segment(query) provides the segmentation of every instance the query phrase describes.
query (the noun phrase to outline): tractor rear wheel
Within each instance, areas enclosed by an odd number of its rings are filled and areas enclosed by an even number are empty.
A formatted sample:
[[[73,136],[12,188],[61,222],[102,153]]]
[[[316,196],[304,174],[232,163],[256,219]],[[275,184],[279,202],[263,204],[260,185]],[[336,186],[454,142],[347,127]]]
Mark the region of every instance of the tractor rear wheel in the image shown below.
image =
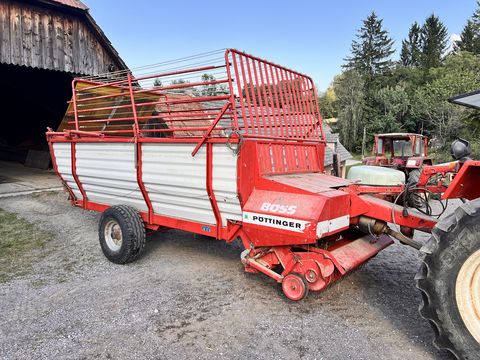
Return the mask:
[[[440,349],[448,350],[460,359],[480,359],[480,198],[463,204],[447,217],[441,220],[432,231],[432,237],[421,250],[424,256],[422,265],[415,279],[417,287],[422,293],[423,303],[420,307],[420,314],[429,321],[435,332],[434,344]]]
[[[134,261],[139,257],[145,246],[146,240],[145,227],[143,221],[138,212],[134,208],[124,205],[117,205],[109,208],[102,213],[99,226],[99,238],[101,247],[104,254],[107,259],[114,263],[123,264]]]

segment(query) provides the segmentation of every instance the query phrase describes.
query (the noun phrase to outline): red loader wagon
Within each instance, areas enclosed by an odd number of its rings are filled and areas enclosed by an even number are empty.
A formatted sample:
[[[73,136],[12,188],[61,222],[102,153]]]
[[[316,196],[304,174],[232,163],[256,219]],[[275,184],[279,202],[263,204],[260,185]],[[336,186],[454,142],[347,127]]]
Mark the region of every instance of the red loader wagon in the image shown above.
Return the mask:
[[[479,359],[480,353],[480,162],[468,159],[468,143],[456,141],[453,153],[457,160],[447,164],[424,166],[416,189],[398,185],[367,184],[324,174],[324,134],[313,81],[308,76],[236,50],[229,49],[158,64],[163,70],[155,72],[150,66],[140,69],[148,74],[117,72],[73,80],[73,94],[65,118],[57,131],[49,130],[47,135],[54,167],[66,189],[73,205],[101,212],[99,235],[102,251],[111,262],[123,264],[137,259],[145,247],[146,232],[169,228],[179,229],[229,242],[239,238],[246,249],[240,256],[246,271],[267,275],[280,283],[285,296],[292,300],[301,300],[311,291],[318,291],[360,266],[396,240],[420,250],[425,258],[415,280],[423,296],[422,314],[435,328],[437,346],[448,349],[460,358]],[[442,193],[442,199],[461,198],[467,200],[453,214],[441,220],[385,200],[386,195],[397,199],[409,191]],[[414,230],[432,233],[431,240],[424,245],[410,238]],[[452,173],[454,178],[447,188],[443,180]]]

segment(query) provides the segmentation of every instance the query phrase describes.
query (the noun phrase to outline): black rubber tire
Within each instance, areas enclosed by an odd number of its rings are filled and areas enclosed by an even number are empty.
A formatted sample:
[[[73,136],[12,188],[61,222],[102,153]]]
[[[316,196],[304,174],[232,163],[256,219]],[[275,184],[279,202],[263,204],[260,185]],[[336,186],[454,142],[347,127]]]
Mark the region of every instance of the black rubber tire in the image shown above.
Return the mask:
[[[102,251],[106,258],[112,262],[118,264],[125,264],[136,260],[144,250],[146,243],[146,235],[144,223],[137,210],[129,206],[123,205],[116,205],[105,210],[102,214],[99,224],[99,239]],[[105,237],[105,226],[112,219],[118,223],[122,233],[122,243],[119,251],[114,251],[107,245]]]
[[[407,202],[408,206],[414,208],[424,208],[426,204],[424,200],[421,199],[425,197],[425,195],[420,193],[413,191],[408,195]],[[411,171],[408,175],[407,183],[407,187],[410,189],[416,188],[418,184],[420,177],[420,173],[421,173],[419,169],[416,169]]]
[[[480,359],[480,343],[476,341],[465,325],[458,310],[456,296],[456,284],[457,276],[462,266],[470,255],[480,249],[480,198],[461,205],[456,211],[440,221],[433,230],[431,238],[420,250],[423,255],[423,262],[415,278],[417,288],[421,290],[423,302],[420,307],[420,313],[423,318],[427,319],[433,328],[435,335],[434,343],[437,348],[448,350],[459,359]]]

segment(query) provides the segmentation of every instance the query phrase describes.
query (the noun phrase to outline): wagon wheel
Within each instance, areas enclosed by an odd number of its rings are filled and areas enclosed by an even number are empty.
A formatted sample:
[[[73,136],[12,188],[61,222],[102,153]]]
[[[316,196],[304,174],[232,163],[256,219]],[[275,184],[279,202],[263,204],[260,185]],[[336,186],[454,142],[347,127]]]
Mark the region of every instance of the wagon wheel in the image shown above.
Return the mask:
[[[139,214],[134,208],[124,205],[116,205],[103,212],[100,220],[99,229],[99,239],[102,250],[107,259],[114,263],[123,264],[136,260],[144,249],[146,241],[145,229],[143,221]]]
[[[448,350],[461,359],[480,359],[480,199],[460,205],[454,213],[440,221],[433,230],[431,239],[421,250],[424,254],[423,263],[416,277],[417,286],[422,292],[423,303],[420,308],[421,315],[428,320],[434,329],[435,335],[434,343],[438,348]]]
[[[290,273],[283,278],[282,285],[282,289],[285,296],[289,299],[293,301],[298,301],[303,299],[307,296],[308,292],[308,286],[302,276],[296,273]]]

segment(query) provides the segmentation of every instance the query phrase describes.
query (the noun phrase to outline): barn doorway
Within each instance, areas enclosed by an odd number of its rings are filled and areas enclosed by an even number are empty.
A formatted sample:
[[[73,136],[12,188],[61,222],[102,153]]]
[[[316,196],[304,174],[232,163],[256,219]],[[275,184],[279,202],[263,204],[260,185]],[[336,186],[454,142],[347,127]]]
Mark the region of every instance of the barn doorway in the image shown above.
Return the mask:
[[[74,76],[64,72],[38,69],[14,65],[0,64],[0,78],[2,82],[0,89],[0,99],[1,109],[0,122],[1,126],[0,137],[0,160],[25,163],[29,151],[49,151],[45,136],[46,127],[58,128],[67,108],[67,102],[71,97],[71,83]]]

